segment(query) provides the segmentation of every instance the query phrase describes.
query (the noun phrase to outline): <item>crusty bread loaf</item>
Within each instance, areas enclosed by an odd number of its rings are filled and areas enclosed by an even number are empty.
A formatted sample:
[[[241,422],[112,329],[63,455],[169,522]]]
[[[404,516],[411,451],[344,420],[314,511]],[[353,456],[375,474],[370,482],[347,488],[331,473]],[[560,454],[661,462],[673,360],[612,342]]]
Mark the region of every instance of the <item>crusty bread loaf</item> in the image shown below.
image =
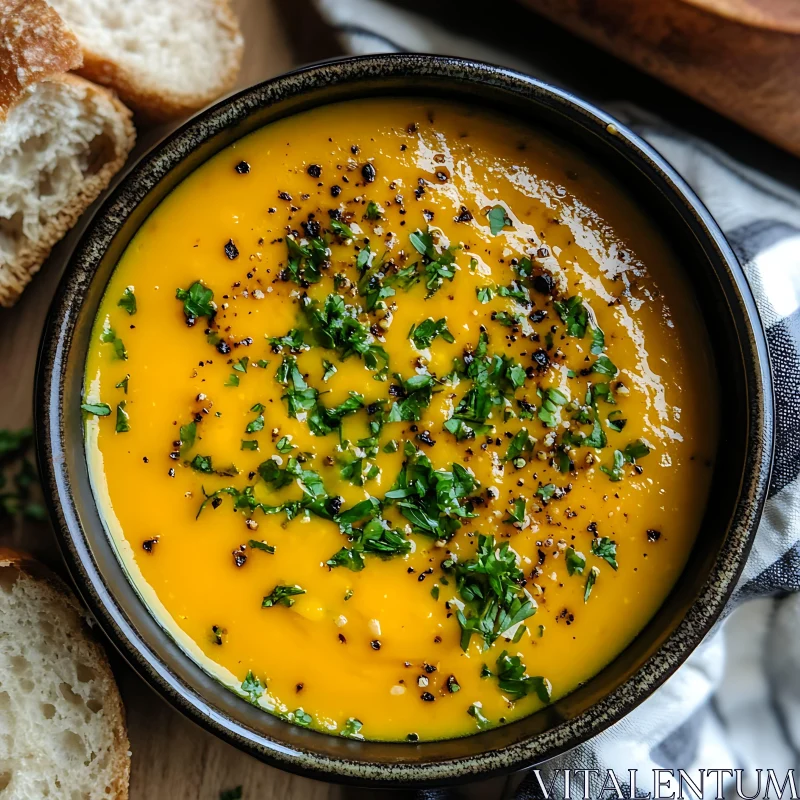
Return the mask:
[[[46,797],[68,800],[125,800],[128,796],[130,761],[123,706],[104,652],[91,636],[77,600],[61,581],[32,560],[11,551],[0,549],[0,745],[0,796],[5,800],[39,800]]]
[[[163,120],[188,114],[204,106],[231,88],[237,76],[242,56],[243,42],[239,27],[228,0],[104,0],[50,0],[51,4],[77,36],[83,51],[84,62],[78,71],[86,78],[114,89],[125,103],[147,120]]]
[[[81,78],[63,73],[81,63],[81,53],[75,38],[43,0],[0,0],[0,225],[0,305],[11,306],[53,247],[122,167],[132,147],[135,136],[129,111],[109,92]]]

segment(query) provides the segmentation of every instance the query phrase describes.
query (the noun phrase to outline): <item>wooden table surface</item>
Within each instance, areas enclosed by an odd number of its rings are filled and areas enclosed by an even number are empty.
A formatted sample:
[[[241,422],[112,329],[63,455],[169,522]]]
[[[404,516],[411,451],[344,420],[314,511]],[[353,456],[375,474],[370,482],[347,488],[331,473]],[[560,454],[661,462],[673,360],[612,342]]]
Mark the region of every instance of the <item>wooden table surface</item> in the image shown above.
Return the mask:
[[[221,791],[242,785],[244,800],[324,800],[342,797],[375,797],[373,791],[355,792],[297,776],[264,765],[197,727],[159,698],[115,652],[109,652],[126,707],[132,760],[130,800],[218,800]],[[39,339],[44,320],[66,260],[90,211],[54,252],[13,309],[0,309],[0,376],[4,377],[0,413],[0,428],[17,429],[31,424],[34,372]],[[235,0],[246,42],[244,62],[238,85],[248,86],[304,62],[336,54],[338,49],[328,31],[319,25],[309,28],[310,9],[300,0]],[[0,544],[23,548],[63,574],[63,568],[52,530],[46,523],[27,523],[0,530]],[[140,130],[134,159],[164,135],[166,129]],[[501,795],[505,781],[490,782],[491,794],[484,793],[488,786],[467,791],[471,797],[477,789],[482,797]],[[297,24],[299,30],[287,31],[286,18]]]

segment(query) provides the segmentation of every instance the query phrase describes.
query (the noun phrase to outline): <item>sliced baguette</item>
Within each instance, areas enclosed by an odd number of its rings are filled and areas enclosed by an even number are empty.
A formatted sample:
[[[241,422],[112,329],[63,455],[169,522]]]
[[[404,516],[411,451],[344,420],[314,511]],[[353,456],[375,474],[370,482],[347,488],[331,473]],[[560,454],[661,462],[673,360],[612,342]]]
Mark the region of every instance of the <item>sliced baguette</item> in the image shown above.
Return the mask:
[[[75,597],[57,577],[23,555],[0,548],[0,694],[0,796],[5,800],[38,800],[45,797],[88,800],[127,800],[130,759],[122,702],[103,649],[94,641]]]
[[[204,106],[231,88],[237,76],[242,57],[243,43],[237,20],[228,0],[51,0],[51,4],[75,33],[83,50],[83,65],[78,71],[86,78],[114,89],[125,103],[148,121],[159,121],[186,115]]]
[[[81,78],[63,73],[80,65],[82,56],[78,42],[59,16],[42,0],[0,0],[0,195],[0,305],[11,306],[53,247],[123,166],[135,138],[130,112],[109,92]]]

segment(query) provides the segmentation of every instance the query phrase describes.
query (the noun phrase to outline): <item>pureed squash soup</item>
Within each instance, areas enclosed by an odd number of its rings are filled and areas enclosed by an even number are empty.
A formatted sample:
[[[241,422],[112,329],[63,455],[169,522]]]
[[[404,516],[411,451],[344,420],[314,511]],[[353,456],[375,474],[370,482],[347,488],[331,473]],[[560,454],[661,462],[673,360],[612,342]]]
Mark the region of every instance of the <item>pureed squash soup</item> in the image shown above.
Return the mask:
[[[145,221],[119,262],[100,308],[87,361],[84,406],[90,469],[101,509],[133,580],[154,612],[196,660],[249,702],[298,724],[352,738],[417,741],[461,736],[517,719],[570,692],[619,654],[662,604],[688,558],[705,507],[717,435],[713,369],[703,326],[669,245],[623,190],[579,153],[532,128],[439,100],[371,99],[326,106],[268,125],[218,153],[176,188]]]

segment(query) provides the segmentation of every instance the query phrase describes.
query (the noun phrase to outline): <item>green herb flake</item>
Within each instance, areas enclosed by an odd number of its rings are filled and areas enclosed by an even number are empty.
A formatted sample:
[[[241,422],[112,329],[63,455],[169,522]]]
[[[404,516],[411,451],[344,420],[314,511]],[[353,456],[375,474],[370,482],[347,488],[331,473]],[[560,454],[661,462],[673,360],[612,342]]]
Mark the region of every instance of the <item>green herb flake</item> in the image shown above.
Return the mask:
[[[616,558],[617,546],[616,542],[607,537],[597,537],[592,541],[591,548],[592,555],[603,559],[616,571],[618,568],[618,563]]]
[[[584,572],[586,564],[586,559],[583,553],[576,551],[573,547],[569,546],[565,552],[565,560],[567,571],[570,576],[577,574],[581,576]]]
[[[196,281],[187,289],[177,288],[175,298],[183,302],[183,310],[187,320],[193,324],[198,319],[205,317],[212,320],[216,312],[216,306],[213,301],[214,292],[206,287],[201,282]]]
[[[598,355],[602,354],[605,348],[605,338],[603,330],[597,326],[592,329],[592,338],[591,353],[594,355]]]
[[[542,703],[549,703],[551,698],[551,686],[548,680],[540,676],[527,676],[526,667],[519,656],[510,656],[507,651],[503,651],[497,660],[497,670],[496,675],[501,691],[515,699],[521,698],[533,693],[537,696]]]
[[[197,424],[193,421],[185,425],[180,426],[179,432],[180,440],[180,452],[183,457],[194,445],[196,440]]]
[[[382,219],[382,210],[378,204],[373,201],[369,201],[367,204],[365,215],[368,220],[375,221]]]
[[[130,431],[129,415],[125,409],[126,401],[122,401],[117,405],[116,414],[116,424],[115,429],[117,433],[124,433]]]
[[[513,227],[512,221],[509,217],[504,206],[498,204],[492,207],[487,214],[490,230],[492,235],[497,235],[506,227]]]
[[[341,736],[349,738],[360,739],[364,738],[360,732],[363,727],[363,723],[355,718],[349,718],[340,732]]]
[[[123,389],[124,394],[128,395],[128,387],[130,378],[130,374],[126,374],[124,378],[120,382],[116,383],[114,388]]]
[[[608,357],[604,355],[600,355],[593,365],[591,367],[591,372],[606,375],[613,377],[617,375],[618,370]]]
[[[137,313],[137,304],[135,295],[132,287],[128,286],[123,292],[122,296],[118,302],[117,305],[125,310],[131,316]]]
[[[81,405],[81,409],[91,414],[98,416],[107,416],[111,414],[111,408],[108,404],[102,403],[85,403]]]
[[[243,451],[259,451],[259,444],[257,440],[241,440],[241,445],[240,449]]]
[[[301,708],[299,708],[292,713],[292,721],[296,724],[303,727],[309,727],[313,721],[313,717]]]
[[[255,705],[257,705],[260,698],[264,693],[265,689],[265,685],[257,678],[254,675],[252,671],[248,671],[247,675],[241,685],[241,689],[248,697],[249,701]]]
[[[587,603],[600,572],[599,567],[593,566],[587,576],[584,592],[584,603]]]
[[[568,335],[578,338],[584,338],[588,322],[588,312],[580,296],[574,296],[562,301],[554,301],[553,305],[562,321],[565,323]]]
[[[252,539],[248,540],[248,546],[252,549],[256,549],[265,552],[269,554],[274,554],[276,550],[275,546],[267,544],[266,542]]]
[[[491,723],[485,716],[479,703],[473,703],[468,709],[468,714],[473,717],[479,730],[484,730],[489,727]]]
[[[295,604],[294,596],[305,594],[306,590],[296,585],[277,584],[270,593],[263,598],[261,608],[267,608],[279,605],[289,608]]]

